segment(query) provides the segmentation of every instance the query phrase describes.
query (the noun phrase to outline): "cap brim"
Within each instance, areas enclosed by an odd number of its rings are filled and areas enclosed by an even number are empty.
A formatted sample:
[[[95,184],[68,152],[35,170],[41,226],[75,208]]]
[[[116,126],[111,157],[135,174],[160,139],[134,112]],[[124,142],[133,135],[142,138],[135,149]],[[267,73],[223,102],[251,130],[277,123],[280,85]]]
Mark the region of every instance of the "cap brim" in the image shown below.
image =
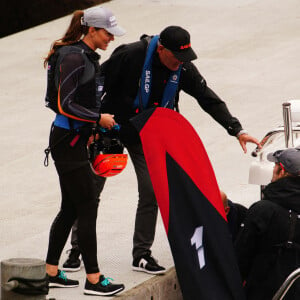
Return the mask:
[[[178,60],[182,62],[188,62],[197,59],[197,55],[196,54],[191,47],[182,51],[171,51]]]
[[[271,162],[278,162],[277,158],[273,155],[275,153],[272,152],[270,153],[268,153],[267,156],[267,160]]]
[[[119,26],[113,26],[115,27],[105,28],[105,30],[106,30],[110,33],[115,36],[123,36],[126,32],[126,30]]]
[[[274,152],[272,152],[267,154],[267,160],[269,160],[271,162],[279,162],[279,159],[278,158],[280,155],[284,150],[278,150]]]

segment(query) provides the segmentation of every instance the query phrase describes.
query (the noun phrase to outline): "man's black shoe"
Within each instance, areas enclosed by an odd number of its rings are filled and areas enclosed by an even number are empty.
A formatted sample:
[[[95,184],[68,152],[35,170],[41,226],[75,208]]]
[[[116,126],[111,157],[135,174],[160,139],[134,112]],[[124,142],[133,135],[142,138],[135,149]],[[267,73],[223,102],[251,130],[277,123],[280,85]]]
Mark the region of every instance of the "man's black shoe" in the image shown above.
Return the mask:
[[[84,294],[88,295],[92,295],[109,296],[117,294],[125,288],[123,284],[113,284],[110,282],[111,278],[106,278],[102,275],[100,275],[98,283],[94,284],[91,283],[86,279]]]
[[[49,282],[49,288],[55,287],[68,288],[78,287],[79,286],[79,282],[76,280],[72,280],[67,278],[64,272],[60,270],[58,270],[58,272],[56,276],[49,276],[48,274]]]
[[[135,259],[134,259],[132,267],[133,270],[138,271],[145,272],[151,274],[164,274],[166,271],[166,269],[158,264],[156,260],[150,255],[146,255],[148,256],[143,256],[139,258]]]
[[[70,249],[72,250],[67,250],[71,252],[70,253],[68,258],[63,265],[62,270],[68,272],[75,272],[80,270],[81,260],[79,259],[80,253],[80,251],[76,249]]]

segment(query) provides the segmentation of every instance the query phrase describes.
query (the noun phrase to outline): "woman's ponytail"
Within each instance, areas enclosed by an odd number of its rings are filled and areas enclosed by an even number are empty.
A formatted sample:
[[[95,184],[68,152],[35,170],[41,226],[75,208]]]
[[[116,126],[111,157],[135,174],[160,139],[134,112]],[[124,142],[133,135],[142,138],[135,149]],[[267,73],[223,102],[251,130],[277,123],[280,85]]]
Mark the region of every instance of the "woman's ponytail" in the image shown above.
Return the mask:
[[[83,25],[81,25],[81,19],[83,16],[84,12],[82,10],[78,10],[73,13],[73,16],[70,23],[70,24],[64,36],[60,39],[56,40],[52,43],[50,51],[49,51],[47,56],[44,60],[44,67],[46,67],[50,57],[59,47],[72,44],[78,41],[85,35],[88,33],[88,28],[90,27]]]

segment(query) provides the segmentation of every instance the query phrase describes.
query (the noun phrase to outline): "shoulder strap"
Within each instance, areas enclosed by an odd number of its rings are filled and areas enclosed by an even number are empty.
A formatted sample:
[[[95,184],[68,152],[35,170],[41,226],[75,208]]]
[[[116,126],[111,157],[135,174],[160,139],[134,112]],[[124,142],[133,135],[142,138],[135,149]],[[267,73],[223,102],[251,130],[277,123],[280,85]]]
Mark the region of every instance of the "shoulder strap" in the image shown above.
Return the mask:
[[[289,211],[290,225],[288,241],[286,243],[286,247],[289,248],[295,248],[299,250],[300,250],[300,244],[294,242],[294,238],[297,221],[299,218],[300,220],[300,215],[297,215],[294,211],[290,210]]]
[[[300,244],[294,241],[295,232],[298,219],[299,221],[300,219],[300,215],[291,210],[289,210],[289,228],[288,239],[286,242],[275,245],[277,247],[282,248],[293,249],[297,249],[299,252],[300,250]]]
[[[146,55],[140,79],[139,86],[138,94],[134,102],[134,108],[138,108],[142,111],[145,107],[146,108],[148,103],[149,97],[151,91],[152,73],[152,64],[153,54],[156,48],[158,39],[159,39],[159,35],[155,36],[154,36],[148,44]]]
[[[138,111],[142,111],[147,108],[151,91],[152,81],[152,65],[153,55],[157,47],[157,43],[159,39],[159,35],[157,35],[152,37],[152,38],[148,45],[145,59],[139,83],[139,87],[137,95],[134,101],[133,107]],[[178,70],[170,72],[169,78],[164,90],[160,106],[169,108],[174,109],[176,93],[177,93],[179,80],[182,67],[180,64]]]

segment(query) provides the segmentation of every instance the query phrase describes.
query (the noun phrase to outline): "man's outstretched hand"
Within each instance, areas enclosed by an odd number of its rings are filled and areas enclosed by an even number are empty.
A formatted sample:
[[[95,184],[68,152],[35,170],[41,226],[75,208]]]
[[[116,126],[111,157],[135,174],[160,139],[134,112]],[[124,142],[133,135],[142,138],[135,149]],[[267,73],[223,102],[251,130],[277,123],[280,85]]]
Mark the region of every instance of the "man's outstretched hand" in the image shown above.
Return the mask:
[[[240,144],[245,154],[246,152],[247,154],[247,151],[246,145],[249,141],[249,143],[253,143],[257,145],[259,149],[261,149],[261,145],[257,139],[247,134],[241,134],[238,138]]]

